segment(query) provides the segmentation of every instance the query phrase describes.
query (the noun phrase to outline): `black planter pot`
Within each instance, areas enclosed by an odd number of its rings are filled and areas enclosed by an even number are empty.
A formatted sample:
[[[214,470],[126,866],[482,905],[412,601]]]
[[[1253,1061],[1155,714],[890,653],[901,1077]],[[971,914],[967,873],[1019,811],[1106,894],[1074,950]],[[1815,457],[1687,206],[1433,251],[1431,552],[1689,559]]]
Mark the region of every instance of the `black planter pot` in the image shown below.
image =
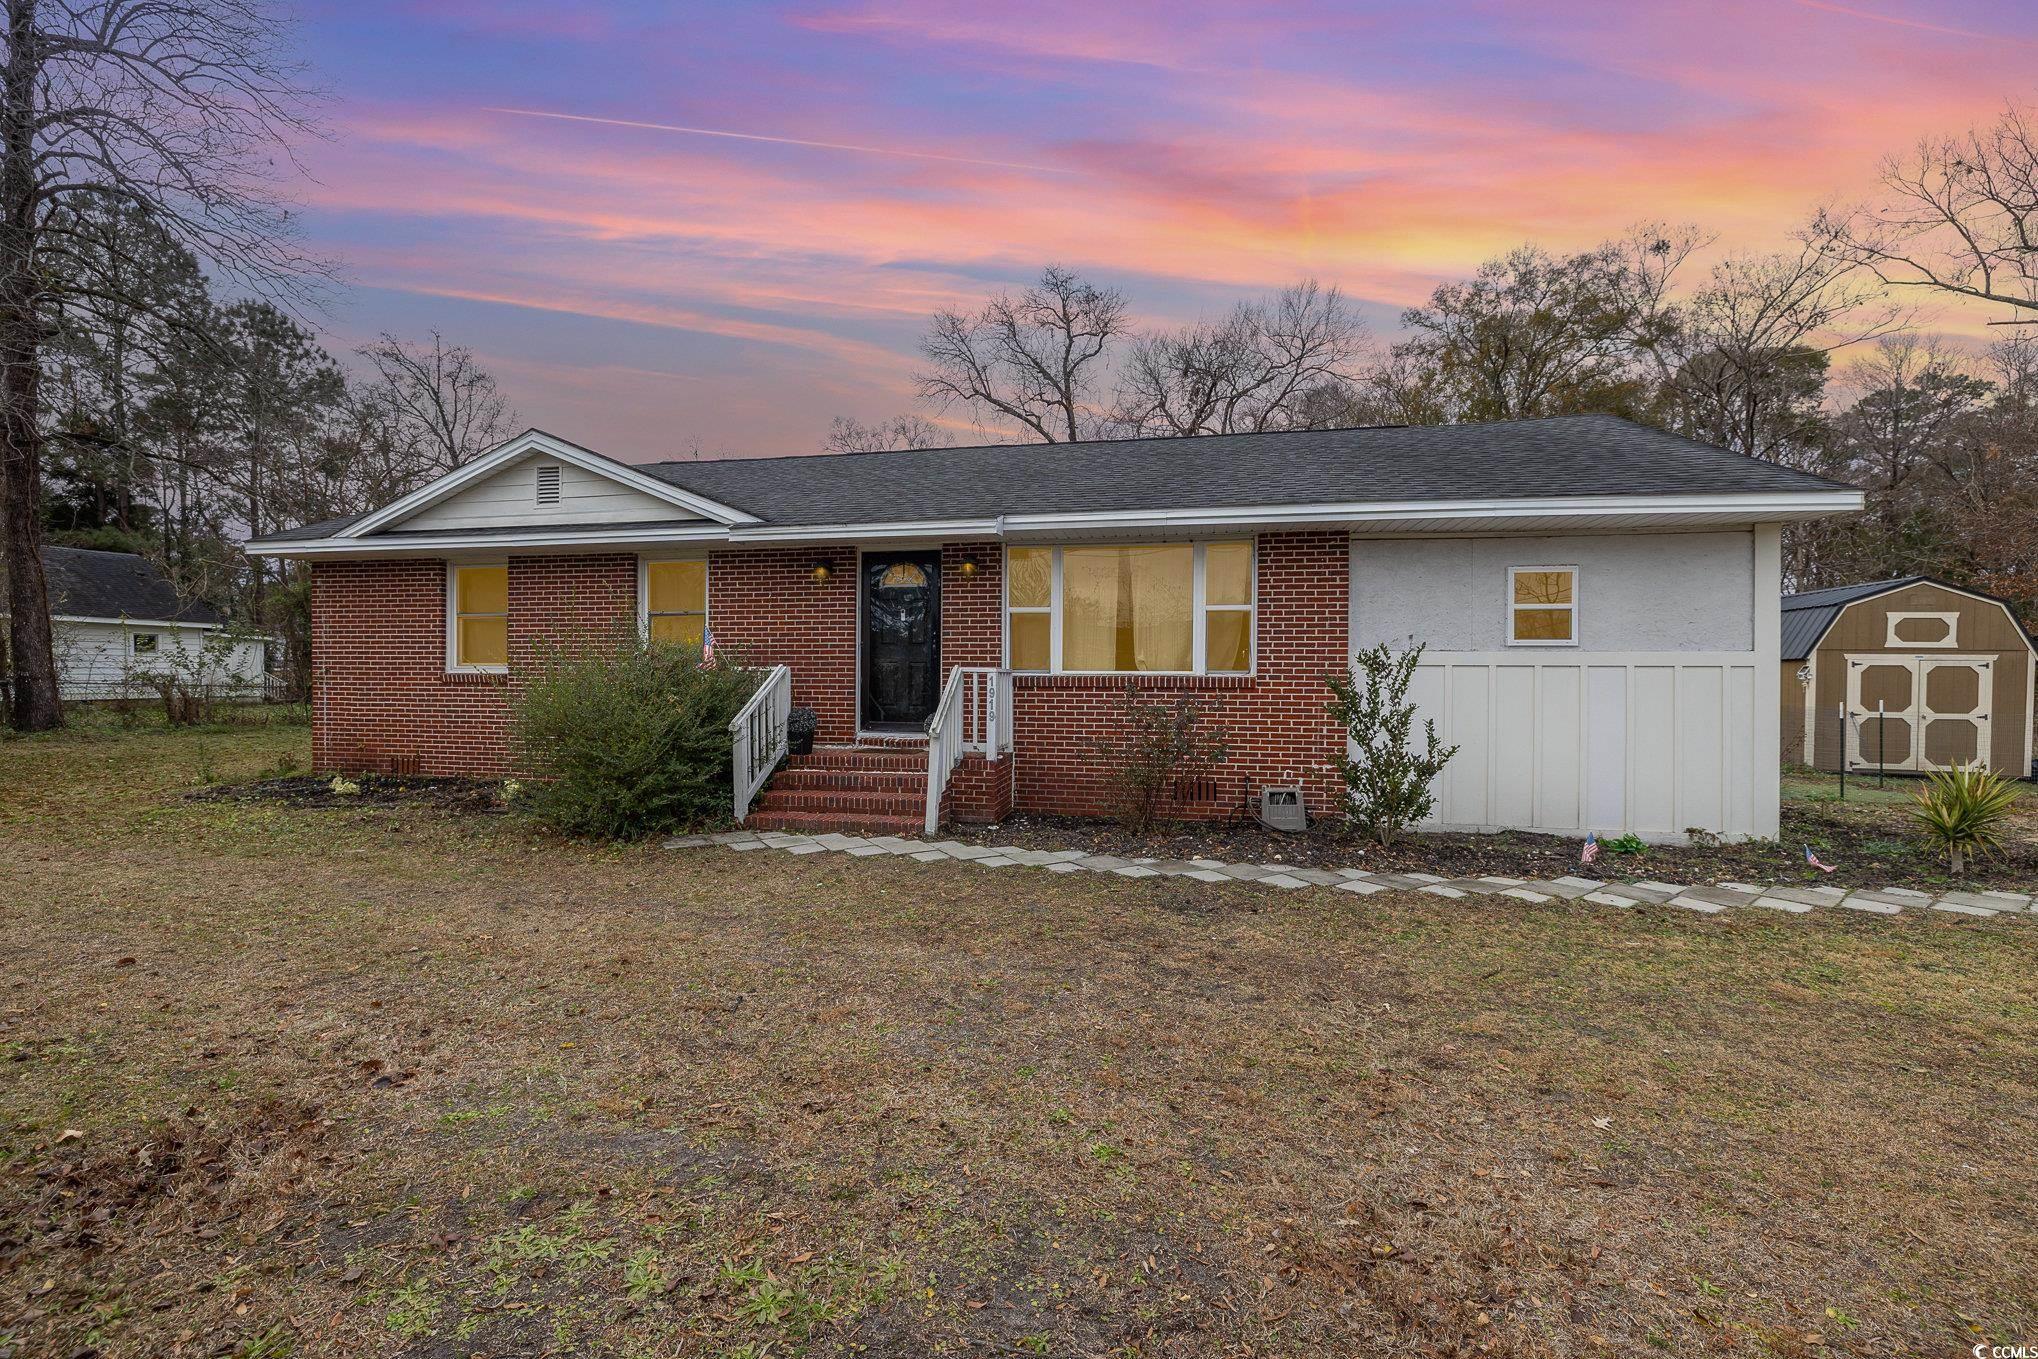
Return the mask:
[[[788,753],[792,755],[805,755],[811,753],[818,724],[817,715],[810,709],[795,707],[790,710],[787,726]]]

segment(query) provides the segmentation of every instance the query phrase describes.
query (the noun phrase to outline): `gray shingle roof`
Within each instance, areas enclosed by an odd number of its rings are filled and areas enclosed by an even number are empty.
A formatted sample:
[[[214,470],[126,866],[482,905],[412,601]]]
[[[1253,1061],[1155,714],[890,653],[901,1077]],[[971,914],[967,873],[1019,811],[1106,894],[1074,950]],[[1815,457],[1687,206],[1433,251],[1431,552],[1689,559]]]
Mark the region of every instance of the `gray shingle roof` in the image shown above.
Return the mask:
[[[2021,630],[2030,636],[2013,606],[1994,595],[1924,575],[1915,575],[1879,581],[1836,586],[1784,596],[1781,602],[1781,660],[1798,662],[1809,657],[1840,612],[1851,603],[1917,584],[1931,584],[1955,592],[2004,604]]]
[[[1614,417],[1587,415],[1470,425],[1372,428],[962,448],[649,464],[639,470],[776,524],[797,525],[938,521],[1045,513],[1534,498],[1557,496],[1780,493],[1845,489],[1840,484]]]
[[[42,558],[53,615],[209,624],[223,621],[217,612],[204,604],[181,601],[166,577],[148,560],[130,553],[52,546],[43,548]]]

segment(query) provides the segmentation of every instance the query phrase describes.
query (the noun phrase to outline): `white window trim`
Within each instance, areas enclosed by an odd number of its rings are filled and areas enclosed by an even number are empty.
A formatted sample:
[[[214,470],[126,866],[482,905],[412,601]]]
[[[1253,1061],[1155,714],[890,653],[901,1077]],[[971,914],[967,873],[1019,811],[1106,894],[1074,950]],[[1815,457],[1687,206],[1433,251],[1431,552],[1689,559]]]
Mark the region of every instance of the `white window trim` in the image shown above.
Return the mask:
[[[1014,673],[1106,677],[1188,677],[1251,678],[1257,675],[1258,604],[1257,587],[1258,547],[1257,536],[1226,535],[1208,539],[1173,538],[1122,542],[1104,541],[1069,544],[1008,543],[1003,573],[1001,620],[1004,665],[1011,667],[1010,621],[1013,613],[1046,613],[1049,617],[1050,664],[1048,670],[1022,670]],[[1192,653],[1195,669],[1166,671],[1116,670],[1069,670],[1063,664],[1064,547],[1073,546],[1088,548],[1184,545],[1192,546]],[[1249,576],[1251,587],[1247,604],[1206,604],[1206,548],[1212,542],[1247,542],[1251,552]],[[1247,613],[1253,620],[1248,630],[1249,662],[1247,670],[1208,670],[1206,652],[1207,612],[1212,609]],[[1009,553],[1014,548],[1049,548],[1051,564],[1050,605],[1013,607],[1008,597],[1011,577]]]
[[[1582,592],[1582,571],[1575,564],[1513,565],[1508,568],[1505,599],[1505,639],[1508,647],[1576,647],[1580,645],[1580,620],[1579,609]],[[1517,604],[1516,599],[1515,580],[1520,573],[1567,571],[1572,579],[1570,604]],[[1515,619],[1517,611],[1523,609],[1563,609],[1571,615],[1570,637],[1566,639],[1518,639],[1515,635]]]
[[[129,633],[130,655],[153,655],[161,653],[161,634],[154,630]],[[141,643],[145,637],[149,643],[148,649],[142,648]]]
[[[649,640],[651,616],[648,605],[648,576],[652,564],[684,562],[699,562],[703,564],[703,608],[701,612],[704,640],[711,627],[712,601],[712,563],[707,553],[700,552],[643,556],[638,559],[637,582],[637,619],[640,638]]]
[[[484,567],[499,567],[507,570],[507,558],[490,560],[450,561],[446,562],[445,601],[445,657],[447,673],[476,674],[507,674],[508,664],[497,665],[463,664],[459,662],[458,639],[459,617],[457,583],[459,571],[466,568]],[[507,623],[507,611],[504,616]]]
[[[1886,647],[1920,650],[1952,650],[1958,648],[1959,612],[1892,612],[1886,615]],[[1916,619],[1937,619],[1946,623],[1946,635],[1942,640],[1923,642],[1899,638],[1897,630],[1899,623]]]

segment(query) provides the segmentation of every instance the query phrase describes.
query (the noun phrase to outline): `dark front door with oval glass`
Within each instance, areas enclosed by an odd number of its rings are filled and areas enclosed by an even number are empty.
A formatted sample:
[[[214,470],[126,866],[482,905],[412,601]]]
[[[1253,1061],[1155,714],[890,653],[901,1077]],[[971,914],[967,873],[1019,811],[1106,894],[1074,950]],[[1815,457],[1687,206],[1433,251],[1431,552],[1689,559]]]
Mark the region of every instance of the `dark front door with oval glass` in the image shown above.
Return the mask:
[[[876,731],[920,731],[937,705],[940,689],[939,553],[871,553],[862,557],[862,729]]]

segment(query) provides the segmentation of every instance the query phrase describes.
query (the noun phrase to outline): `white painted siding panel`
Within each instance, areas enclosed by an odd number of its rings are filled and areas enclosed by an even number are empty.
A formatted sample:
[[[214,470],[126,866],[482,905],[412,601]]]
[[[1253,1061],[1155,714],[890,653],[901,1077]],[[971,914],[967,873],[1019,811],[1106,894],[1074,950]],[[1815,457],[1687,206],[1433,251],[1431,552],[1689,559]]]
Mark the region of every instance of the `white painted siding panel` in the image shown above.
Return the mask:
[[[1620,825],[1626,821],[1628,750],[1628,671],[1620,666],[1588,665],[1585,710],[1585,824],[1590,825]]]
[[[1535,700],[1536,673],[1532,666],[1505,666],[1494,671],[1494,732],[1490,784],[1492,798],[1489,819],[1502,825],[1524,825],[1532,823],[1534,813],[1535,747],[1531,726],[1519,720],[1517,716],[1530,710]]]
[[[1484,822],[1491,819],[1487,811],[1487,790],[1494,753],[1490,744],[1491,671],[1470,667],[1448,669],[1443,682],[1448,696],[1446,714],[1437,722],[1443,742],[1460,746],[1458,755],[1444,771],[1443,778],[1449,782],[1451,804]],[[1432,714],[1424,713],[1418,717],[1418,722]]]
[[[53,624],[60,697],[75,701],[151,696],[155,691],[135,679],[137,673],[153,668],[174,669],[172,650],[198,651],[210,634],[207,630],[164,623],[135,622],[128,624],[59,621]],[[258,640],[236,642],[230,664],[234,685],[258,696],[263,682],[265,643]],[[157,652],[139,655],[133,652],[133,636],[146,633],[157,637]]]
[[[699,518],[671,504],[571,464],[558,464],[561,474],[559,502],[541,506],[536,502],[536,467],[549,460],[534,455],[511,465],[390,527],[402,530],[452,530],[544,524],[570,525],[638,522],[680,522]]]
[[[1518,828],[1573,835],[1635,833],[1652,840],[1678,839],[1694,828],[1733,838],[1768,833],[1756,816],[1754,730],[1757,669],[1749,653],[1569,657],[1525,665],[1513,654],[1437,653],[1426,655],[1409,693],[1420,717],[1436,717],[1440,738],[1461,747],[1441,778],[1433,826],[1460,829]],[[1449,696],[1441,712],[1434,705],[1437,695]]]

